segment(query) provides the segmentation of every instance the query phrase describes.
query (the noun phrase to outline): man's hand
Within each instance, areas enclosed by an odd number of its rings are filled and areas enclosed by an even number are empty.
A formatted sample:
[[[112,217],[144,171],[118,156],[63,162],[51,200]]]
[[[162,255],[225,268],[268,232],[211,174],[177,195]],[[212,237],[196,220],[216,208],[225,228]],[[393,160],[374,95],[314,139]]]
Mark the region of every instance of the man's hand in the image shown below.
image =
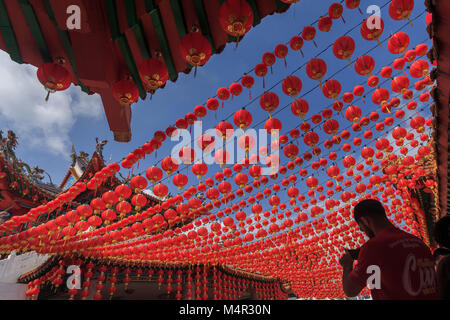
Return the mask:
[[[342,266],[344,270],[352,270],[353,268],[353,259],[348,251],[345,251],[345,253],[341,258],[339,261],[340,265]]]

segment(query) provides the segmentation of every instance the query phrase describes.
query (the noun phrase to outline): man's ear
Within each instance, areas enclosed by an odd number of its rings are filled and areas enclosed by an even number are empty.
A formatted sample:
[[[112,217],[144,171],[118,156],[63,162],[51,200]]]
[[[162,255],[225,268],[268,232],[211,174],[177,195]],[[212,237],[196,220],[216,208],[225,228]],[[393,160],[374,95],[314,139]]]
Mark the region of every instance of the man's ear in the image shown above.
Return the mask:
[[[361,217],[361,219],[360,217],[361,223],[362,221],[365,226],[369,226],[369,220],[365,217]]]

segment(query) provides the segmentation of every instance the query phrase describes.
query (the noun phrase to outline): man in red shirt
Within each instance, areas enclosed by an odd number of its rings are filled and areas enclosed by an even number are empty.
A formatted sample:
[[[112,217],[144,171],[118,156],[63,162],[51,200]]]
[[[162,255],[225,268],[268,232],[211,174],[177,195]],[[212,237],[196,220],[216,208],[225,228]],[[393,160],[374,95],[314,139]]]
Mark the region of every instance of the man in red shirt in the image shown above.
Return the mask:
[[[353,270],[353,259],[347,251],[340,260],[343,270],[343,292],[350,297],[357,296],[365,286],[369,286],[373,300],[392,299],[400,300],[415,299],[438,299],[433,256],[429,248],[418,238],[399,229],[390,222],[386,215],[384,207],[379,201],[372,199],[367,199],[358,203],[354,209],[354,217],[360,228],[370,239],[361,247],[357,260],[357,264]]]

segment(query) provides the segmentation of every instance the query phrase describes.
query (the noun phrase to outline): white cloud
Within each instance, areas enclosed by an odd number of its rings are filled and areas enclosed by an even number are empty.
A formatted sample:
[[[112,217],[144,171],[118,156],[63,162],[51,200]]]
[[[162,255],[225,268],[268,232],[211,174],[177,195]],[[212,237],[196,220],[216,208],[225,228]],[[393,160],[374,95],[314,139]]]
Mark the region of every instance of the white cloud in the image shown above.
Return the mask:
[[[69,133],[75,124],[78,117],[84,117],[88,116],[92,119],[100,119],[102,111],[100,97],[96,95],[90,96],[81,91],[80,87],[72,85],[68,90],[52,94],[48,102],[45,101],[46,91],[38,80],[36,74],[37,67],[29,65],[21,65],[12,61],[7,53],[0,50],[0,68],[1,72],[0,83],[0,125],[2,130],[13,129],[23,142],[31,148],[45,148],[52,154],[68,157],[71,143],[69,137]]]

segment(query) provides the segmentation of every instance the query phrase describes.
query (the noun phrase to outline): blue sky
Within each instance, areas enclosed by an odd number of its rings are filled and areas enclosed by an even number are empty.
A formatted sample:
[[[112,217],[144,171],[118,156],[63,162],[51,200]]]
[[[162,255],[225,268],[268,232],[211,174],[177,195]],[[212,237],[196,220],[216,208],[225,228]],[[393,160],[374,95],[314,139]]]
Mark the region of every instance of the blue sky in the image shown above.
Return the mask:
[[[260,62],[264,52],[273,51],[277,44],[288,42],[292,36],[299,33],[303,28],[327,13],[331,1],[316,1],[304,0],[293,6],[284,14],[277,14],[267,17],[255,28],[250,31],[236,49],[234,44],[229,44],[220,55],[214,55],[204,67],[198,69],[197,76],[180,74],[176,83],[169,82],[164,89],[157,92],[151,100],[141,101],[133,105],[132,129],[133,139],[129,144],[114,142],[98,97],[85,95],[77,88],[72,87],[68,92],[54,94],[49,105],[36,101],[41,93],[43,102],[45,91],[39,89],[38,78],[32,79],[34,67],[12,63],[4,53],[0,52],[0,69],[16,71],[18,75],[27,75],[27,81],[33,89],[33,95],[27,93],[27,86],[0,91],[0,126],[3,130],[12,129],[18,133],[20,142],[17,152],[20,158],[32,165],[37,165],[48,171],[55,182],[60,182],[70,163],[69,153],[72,141],[78,151],[83,150],[91,154],[95,148],[95,136],[109,141],[104,150],[104,156],[107,161],[119,161],[130,152],[152,138],[154,130],[163,130],[185,114],[192,111],[196,105],[205,103],[207,99],[215,95],[217,88],[229,85]],[[354,38],[357,45],[352,60],[372,49],[377,43],[362,40],[358,25],[369,15],[364,12],[369,5],[374,4],[373,0],[361,0],[361,11],[344,9],[345,24],[342,20],[333,20],[333,27],[329,33],[317,32],[316,38],[317,48],[310,42],[305,42],[303,49],[305,56],[291,50],[287,57],[287,69],[282,61],[278,60],[266,77],[266,90],[329,46],[340,36],[352,29],[348,35]],[[326,79],[341,68],[347,68],[334,77],[342,83],[342,93],[353,90],[353,86],[365,82],[366,78],[358,75],[348,65],[348,61],[336,59],[330,47],[319,56],[329,64]],[[425,40],[430,47],[425,28],[425,12],[412,26],[407,25],[403,30],[411,36],[411,49]],[[310,108],[307,118],[326,107],[331,106],[332,101],[323,97],[321,90],[317,88],[303,98],[309,102]],[[249,103],[247,89],[240,96],[225,102],[225,108],[218,111],[218,121]],[[387,42],[369,53],[376,60],[375,72],[399,56],[388,53]],[[388,15],[387,6],[381,10],[386,29],[380,39],[384,39],[404,25],[406,21],[393,21]],[[289,106],[275,116],[283,122],[283,132],[299,124],[299,120],[293,116]],[[295,75],[301,78],[303,85],[301,95],[317,86],[317,82],[309,80],[303,66]],[[246,109],[253,114],[253,123],[258,123],[268,117],[256,101]],[[371,103],[368,95],[366,103],[356,102],[364,114],[380,108]],[[293,101],[284,95],[279,85],[272,90],[280,96],[280,109]],[[165,142],[158,152],[158,160],[167,155],[175,144]],[[203,128],[213,128],[217,124],[212,111],[204,119]],[[253,97],[263,93],[262,80],[255,77],[256,82],[252,92]],[[140,171],[152,165],[156,161],[153,154],[140,164]],[[422,1],[417,1],[412,17],[421,14],[425,9]],[[337,116],[342,129],[350,124],[341,116]],[[300,154],[310,150],[300,142]],[[60,115],[49,122],[48,114]],[[31,118],[24,115],[30,109],[34,111]],[[196,185],[196,179],[190,171],[189,178]],[[375,1],[381,6],[389,1]],[[215,166],[209,170],[215,172],[219,168]],[[14,103],[22,105],[19,111]],[[22,96],[20,100],[10,97]],[[321,141],[326,137],[321,132]],[[382,119],[387,115],[380,113]],[[389,82],[383,86],[389,88]],[[11,101],[7,107],[5,101]],[[335,147],[330,151],[339,151]]]

